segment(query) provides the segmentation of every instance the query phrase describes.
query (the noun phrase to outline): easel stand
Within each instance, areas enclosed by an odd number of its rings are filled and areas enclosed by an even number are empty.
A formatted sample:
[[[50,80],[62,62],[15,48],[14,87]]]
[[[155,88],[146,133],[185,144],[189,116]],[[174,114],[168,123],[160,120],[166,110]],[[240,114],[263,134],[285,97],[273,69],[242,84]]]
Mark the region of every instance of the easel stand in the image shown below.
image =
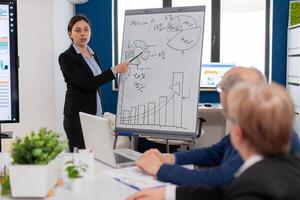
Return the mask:
[[[135,150],[136,144],[137,141],[139,137],[149,138],[154,139],[161,139],[165,140],[166,150],[167,153],[171,152],[170,151],[170,140],[171,142],[175,140],[178,141],[178,140],[181,141],[191,142],[193,144],[195,143],[195,139],[199,138],[201,135],[202,125],[207,121],[201,117],[198,117],[198,128],[196,137],[191,139],[180,139],[164,138],[157,136],[146,136],[140,135],[136,133],[130,132],[117,132],[115,133],[115,137],[113,145],[113,149],[117,148],[116,147],[118,136],[127,136],[131,138],[131,149]]]

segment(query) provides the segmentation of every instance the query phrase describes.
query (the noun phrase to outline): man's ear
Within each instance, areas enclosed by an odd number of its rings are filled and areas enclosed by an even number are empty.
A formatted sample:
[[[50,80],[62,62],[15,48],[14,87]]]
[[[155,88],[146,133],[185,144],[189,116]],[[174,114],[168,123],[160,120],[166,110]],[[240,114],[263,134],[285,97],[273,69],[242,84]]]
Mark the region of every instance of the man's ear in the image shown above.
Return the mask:
[[[244,139],[244,134],[241,127],[239,125],[235,124],[233,128],[235,133],[235,140],[239,143],[241,143]]]

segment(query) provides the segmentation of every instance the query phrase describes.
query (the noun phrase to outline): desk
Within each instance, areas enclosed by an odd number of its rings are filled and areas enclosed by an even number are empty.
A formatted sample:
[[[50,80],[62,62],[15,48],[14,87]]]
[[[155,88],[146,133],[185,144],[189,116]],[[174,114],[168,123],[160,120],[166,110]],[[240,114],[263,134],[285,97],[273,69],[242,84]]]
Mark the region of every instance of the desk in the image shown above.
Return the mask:
[[[206,112],[204,113],[211,113],[215,112],[220,113],[223,111],[223,108],[221,104],[219,103],[199,103],[198,106],[198,112],[202,113]],[[211,105],[209,106],[206,105]]]
[[[47,200],[123,200],[131,194],[137,191],[136,190],[117,181],[104,172],[112,169],[112,168],[100,162],[95,160],[95,178],[93,182],[85,182],[83,185],[83,190],[79,193],[74,193],[68,188],[70,183],[64,183],[62,187],[55,188],[55,194],[53,197],[45,198]],[[8,197],[4,196],[0,196],[0,200],[10,200],[15,199]],[[20,198],[23,200],[29,200],[29,198]]]
[[[200,137],[196,142],[196,147],[206,147],[216,143],[222,138],[225,136],[227,131],[226,120],[223,115],[223,109],[220,103],[200,103],[198,107],[198,117],[203,117],[206,121],[203,125],[203,129],[205,133],[205,134]],[[205,106],[205,104],[207,104],[212,105],[209,107]]]

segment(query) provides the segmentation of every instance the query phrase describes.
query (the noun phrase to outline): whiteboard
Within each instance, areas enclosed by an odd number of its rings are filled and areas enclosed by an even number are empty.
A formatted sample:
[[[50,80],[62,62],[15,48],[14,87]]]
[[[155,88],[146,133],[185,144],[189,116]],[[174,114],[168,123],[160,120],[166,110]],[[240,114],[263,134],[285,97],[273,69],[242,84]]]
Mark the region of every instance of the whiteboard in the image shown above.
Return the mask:
[[[205,6],[199,6],[195,7],[165,8],[157,9],[135,10],[127,10],[125,14],[123,38],[122,51],[122,61],[129,61],[141,52],[143,53],[130,63],[128,73],[122,74],[120,79],[117,110],[116,127],[116,131],[132,131],[144,135],[157,135],[162,138],[169,136],[173,138],[192,137],[196,136],[197,128],[197,113],[199,98],[199,89],[204,28]]]

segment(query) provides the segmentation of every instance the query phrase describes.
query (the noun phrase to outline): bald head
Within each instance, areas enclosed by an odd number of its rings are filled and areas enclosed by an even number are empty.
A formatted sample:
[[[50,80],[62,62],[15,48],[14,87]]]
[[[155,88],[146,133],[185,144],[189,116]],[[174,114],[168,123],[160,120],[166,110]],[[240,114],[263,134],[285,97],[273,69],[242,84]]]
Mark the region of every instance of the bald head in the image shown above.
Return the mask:
[[[258,70],[255,68],[251,67],[249,68],[240,66],[236,66],[231,69],[225,73],[223,78],[221,82],[220,83],[220,87],[222,88],[222,92],[220,96],[221,98],[222,107],[226,109],[227,105],[226,98],[227,98],[227,94],[231,89],[232,87],[238,83],[242,82],[246,82],[259,84],[260,82],[262,83],[266,83],[266,79],[264,75]]]
[[[226,82],[229,80],[231,80],[232,84],[230,88],[228,89],[230,89],[237,83],[243,81],[253,83],[266,82],[265,76],[258,70],[257,69],[253,67],[249,68],[238,66],[237,66],[227,71],[229,72],[226,72],[222,81],[222,82]]]

